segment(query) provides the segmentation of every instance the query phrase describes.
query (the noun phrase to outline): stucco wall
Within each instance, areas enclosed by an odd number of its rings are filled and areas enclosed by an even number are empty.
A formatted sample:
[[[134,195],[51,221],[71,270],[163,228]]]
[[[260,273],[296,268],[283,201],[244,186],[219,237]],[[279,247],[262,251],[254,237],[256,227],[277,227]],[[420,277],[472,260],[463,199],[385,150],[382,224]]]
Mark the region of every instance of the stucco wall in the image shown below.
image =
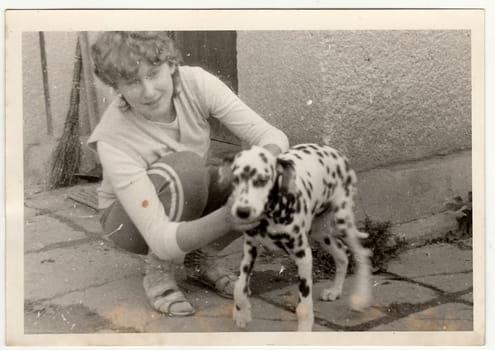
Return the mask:
[[[292,31],[273,32],[251,31],[238,33],[238,55],[239,93],[247,104],[288,133],[292,144],[311,141],[328,143],[346,152],[356,168],[362,170],[471,148],[470,36],[468,31]]]

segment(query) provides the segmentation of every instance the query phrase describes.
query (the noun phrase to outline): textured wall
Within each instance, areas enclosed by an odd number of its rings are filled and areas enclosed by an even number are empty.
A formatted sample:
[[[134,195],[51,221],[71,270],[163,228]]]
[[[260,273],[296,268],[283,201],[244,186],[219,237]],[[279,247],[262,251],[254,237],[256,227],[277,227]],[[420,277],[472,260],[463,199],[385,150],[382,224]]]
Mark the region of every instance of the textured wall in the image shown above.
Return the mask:
[[[366,169],[471,148],[470,36],[468,31],[291,31],[275,32],[252,31],[238,33],[239,94],[254,109],[288,133],[293,144],[306,141],[328,142],[346,152],[357,169]]]
[[[262,115],[288,133],[293,144],[307,141],[328,142],[347,153],[356,169],[362,170],[469,149],[471,144],[470,36],[467,31],[251,31],[239,32],[237,41],[239,93],[242,99]],[[38,38],[38,33],[25,33],[23,37],[23,85],[25,178],[28,183],[38,183],[46,177],[49,158],[62,130],[68,108],[73,69],[76,33],[66,32],[45,33],[54,130],[54,137],[47,137]],[[111,91],[96,80],[100,113],[112,97]],[[80,118],[83,123],[87,119],[84,90],[81,93]],[[95,33],[90,33],[91,40]]]
[[[24,178],[26,186],[46,184],[48,178],[53,152],[63,131],[64,124],[69,109],[77,36],[76,32],[45,32],[45,44],[48,75],[48,86],[50,98],[53,130],[53,135],[48,135],[42,76],[39,39],[38,32],[24,32],[22,40],[23,98]],[[79,118],[81,125],[87,124],[88,120],[84,86],[81,84],[81,102],[79,106]]]

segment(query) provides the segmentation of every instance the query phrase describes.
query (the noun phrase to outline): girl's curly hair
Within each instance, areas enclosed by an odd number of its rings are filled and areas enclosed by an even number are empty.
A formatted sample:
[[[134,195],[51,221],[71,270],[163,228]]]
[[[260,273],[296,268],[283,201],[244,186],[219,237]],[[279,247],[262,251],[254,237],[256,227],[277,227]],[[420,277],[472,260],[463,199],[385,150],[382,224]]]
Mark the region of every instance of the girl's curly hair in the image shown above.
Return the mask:
[[[94,71],[98,78],[104,83],[116,89],[118,82],[129,80],[137,76],[141,62],[145,62],[152,65],[160,65],[166,62],[172,65],[178,66],[182,61],[182,57],[169,33],[165,31],[110,31],[108,32],[101,32],[92,46],[92,56],[95,66]],[[176,69],[172,76],[174,84],[174,94],[176,94],[180,70]]]

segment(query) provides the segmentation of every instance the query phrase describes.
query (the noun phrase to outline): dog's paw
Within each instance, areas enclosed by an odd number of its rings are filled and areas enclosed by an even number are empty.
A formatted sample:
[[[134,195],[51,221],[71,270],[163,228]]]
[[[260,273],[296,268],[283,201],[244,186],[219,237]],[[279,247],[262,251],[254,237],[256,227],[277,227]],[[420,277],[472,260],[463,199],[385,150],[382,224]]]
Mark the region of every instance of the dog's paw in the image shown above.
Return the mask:
[[[252,318],[251,317],[251,309],[250,305],[247,305],[247,306],[241,309],[236,306],[234,306],[233,311],[233,319],[238,327],[241,328],[245,328],[249,322],[251,322]]]
[[[307,321],[303,322],[298,323],[298,327],[297,331],[300,332],[311,332],[313,327],[313,322]]]
[[[320,300],[325,301],[334,301],[339,298],[340,298],[341,292],[341,291],[334,288],[326,288],[328,289],[323,289],[320,294]]]
[[[371,294],[368,290],[363,292],[357,293],[353,293],[350,298],[350,306],[352,310],[360,312],[364,310],[370,306],[371,304]]]

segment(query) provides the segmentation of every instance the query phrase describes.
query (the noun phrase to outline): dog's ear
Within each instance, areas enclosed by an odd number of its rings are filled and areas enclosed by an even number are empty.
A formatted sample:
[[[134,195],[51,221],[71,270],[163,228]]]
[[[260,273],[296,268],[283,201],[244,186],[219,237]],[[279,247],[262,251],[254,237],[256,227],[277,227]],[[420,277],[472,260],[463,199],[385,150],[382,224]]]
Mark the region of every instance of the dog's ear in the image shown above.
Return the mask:
[[[276,170],[279,178],[281,182],[279,184],[279,190],[283,193],[288,193],[297,191],[295,184],[295,170],[293,161],[277,158]]]
[[[222,165],[226,165],[230,166],[233,162],[238,153],[239,152],[229,152],[222,155]]]

